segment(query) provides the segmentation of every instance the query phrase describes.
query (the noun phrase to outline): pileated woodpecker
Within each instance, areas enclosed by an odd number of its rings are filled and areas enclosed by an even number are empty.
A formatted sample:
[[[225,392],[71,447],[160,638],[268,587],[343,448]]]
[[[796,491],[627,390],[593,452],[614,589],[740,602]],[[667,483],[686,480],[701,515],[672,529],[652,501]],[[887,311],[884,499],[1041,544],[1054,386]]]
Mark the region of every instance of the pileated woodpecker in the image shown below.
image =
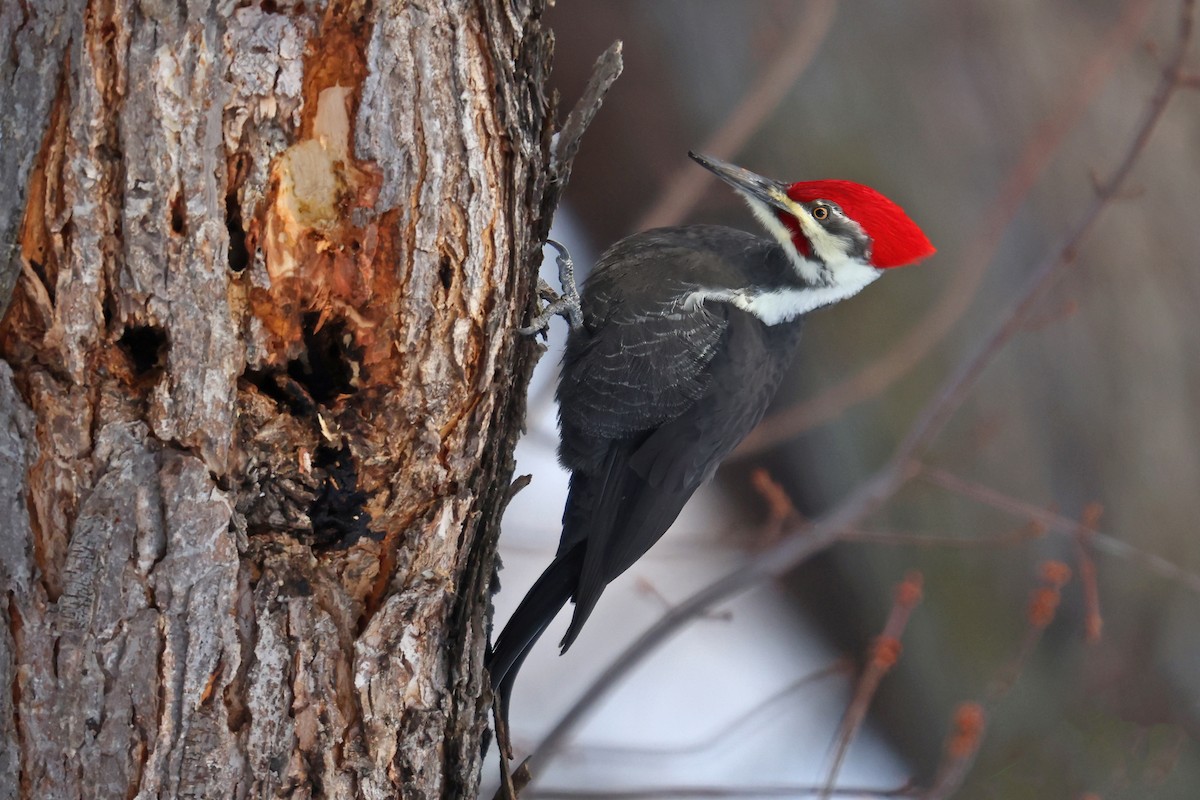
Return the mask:
[[[900,207],[870,187],[838,179],[783,184],[725,162],[692,153],[691,157],[739,192],[770,237],[709,225],[655,229],[630,236],[608,249],[587,280],[582,295],[582,324],[571,326],[557,392],[561,435],[559,458],[572,473],[557,556],[529,591],[498,638],[486,664],[504,715],[514,678],[527,653],[569,598],[576,603],[571,624],[559,647],[565,652],[576,638],[607,584],[627,569],[661,537],[696,490],[761,419],[796,348],[805,313],[852,296],[888,269],[917,262],[935,252],[925,235]]]

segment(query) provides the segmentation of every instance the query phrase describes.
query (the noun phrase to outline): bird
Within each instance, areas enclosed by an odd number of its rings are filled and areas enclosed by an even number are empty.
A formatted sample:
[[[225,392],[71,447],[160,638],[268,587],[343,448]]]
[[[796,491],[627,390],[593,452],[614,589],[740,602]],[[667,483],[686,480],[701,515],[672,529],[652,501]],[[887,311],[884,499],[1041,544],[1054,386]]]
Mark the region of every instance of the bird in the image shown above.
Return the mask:
[[[564,653],[576,639],[607,585],[631,566],[661,538],[696,491],[762,418],[796,350],[805,316],[813,310],[852,297],[889,269],[919,262],[936,252],[926,235],[901,207],[874,189],[848,180],[775,181],[714,157],[689,152],[689,156],[739,193],[766,236],[717,225],[666,227],[636,233],[616,243],[602,255],[585,282],[567,339],[557,391],[560,435],[559,461],[571,474],[557,554],[519,604],[484,661],[504,721],[515,678],[528,653],[568,600],[575,602],[571,622],[559,646]]]

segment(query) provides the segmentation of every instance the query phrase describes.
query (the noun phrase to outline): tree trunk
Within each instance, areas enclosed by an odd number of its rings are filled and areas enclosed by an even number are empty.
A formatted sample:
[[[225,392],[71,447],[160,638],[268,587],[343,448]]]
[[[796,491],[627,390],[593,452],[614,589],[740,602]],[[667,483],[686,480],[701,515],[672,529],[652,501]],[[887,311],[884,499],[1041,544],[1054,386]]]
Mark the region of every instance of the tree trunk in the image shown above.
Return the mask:
[[[0,334],[0,798],[299,797],[459,797],[475,795],[487,722],[482,657],[494,550],[536,345],[513,334],[529,314],[534,265],[562,181],[546,179],[552,114],[543,89],[551,45],[538,0],[219,3],[119,0],[3,3],[3,198],[0,208],[11,297]]]

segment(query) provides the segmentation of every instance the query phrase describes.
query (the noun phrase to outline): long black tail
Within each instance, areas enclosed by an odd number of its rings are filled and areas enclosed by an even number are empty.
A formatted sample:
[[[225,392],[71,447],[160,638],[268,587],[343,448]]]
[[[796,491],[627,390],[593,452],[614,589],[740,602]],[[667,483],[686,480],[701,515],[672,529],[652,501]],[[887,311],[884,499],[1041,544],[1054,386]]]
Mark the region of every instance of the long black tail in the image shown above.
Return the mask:
[[[497,639],[486,663],[493,689],[506,717],[508,702],[517,673],[528,653],[575,590],[582,565],[582,548],[575,548],[555,558],[527,593]]]

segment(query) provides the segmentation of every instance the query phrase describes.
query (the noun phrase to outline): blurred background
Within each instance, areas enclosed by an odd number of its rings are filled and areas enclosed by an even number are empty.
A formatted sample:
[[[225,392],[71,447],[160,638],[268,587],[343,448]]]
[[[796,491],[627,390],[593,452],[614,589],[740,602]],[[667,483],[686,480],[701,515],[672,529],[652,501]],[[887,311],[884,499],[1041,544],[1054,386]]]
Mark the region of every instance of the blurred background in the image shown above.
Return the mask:
[[[686,627],[616,690],[525,797],[795,796],[826,780],[841,718],[905,574],[922,573],[925,596],[903,634],[903,653],[873,699],[868,722],[851,746],[838,783],[864,797],[938,780],[957,707],[964,702],[983,703],[987,724],[959,798],[1200,798],[1200,546],[1200,91],[1175,95],[1122,194],[1109,205],[1029,324],[999,355],[924,460],[924,469],[860,530],[879,537],[838,544],[776,583],[743,596]],[[858,297],[810,316],[801,352],[766,421],[651,553],[609,588],[574,648],[560,659],[554,645],[568,621],[564,613],[532,654],[517,683],[511,719],[518,757],[529,750],[602,668],[668,608],[770,544],[783,528],[760,487],[766,474],[805,518],[820,515],[883,464],[946,376],[996,328],[1027,277],[1061,247],[1129,145],[1178,35],[1179,3],[1173,0],[924,1],[561,0],[547,15],[557,39],[554,84],[567,110],[582,91],[596,58],[614,39],[623,39],[625,68],[584,140],[553,234],[573,252],[581,275],[608,243],[654,225],[711,221],[754,230],[753,219],[732,192],[686,158],[693,148],[781,180],[845,177],[872,185],[903,205],[940,250],[930,262],[890,273]],[[555,550],[567,477],[555,465],[554,381],[566,324],[556,320],[530,396],[529,433],[518,449],[518,471],[534,476],[505,516],[497,623],[504,621]],[[1071,568],[1056,617],[1040,636],[1030,620],[1030,598],[1048,559]]]

